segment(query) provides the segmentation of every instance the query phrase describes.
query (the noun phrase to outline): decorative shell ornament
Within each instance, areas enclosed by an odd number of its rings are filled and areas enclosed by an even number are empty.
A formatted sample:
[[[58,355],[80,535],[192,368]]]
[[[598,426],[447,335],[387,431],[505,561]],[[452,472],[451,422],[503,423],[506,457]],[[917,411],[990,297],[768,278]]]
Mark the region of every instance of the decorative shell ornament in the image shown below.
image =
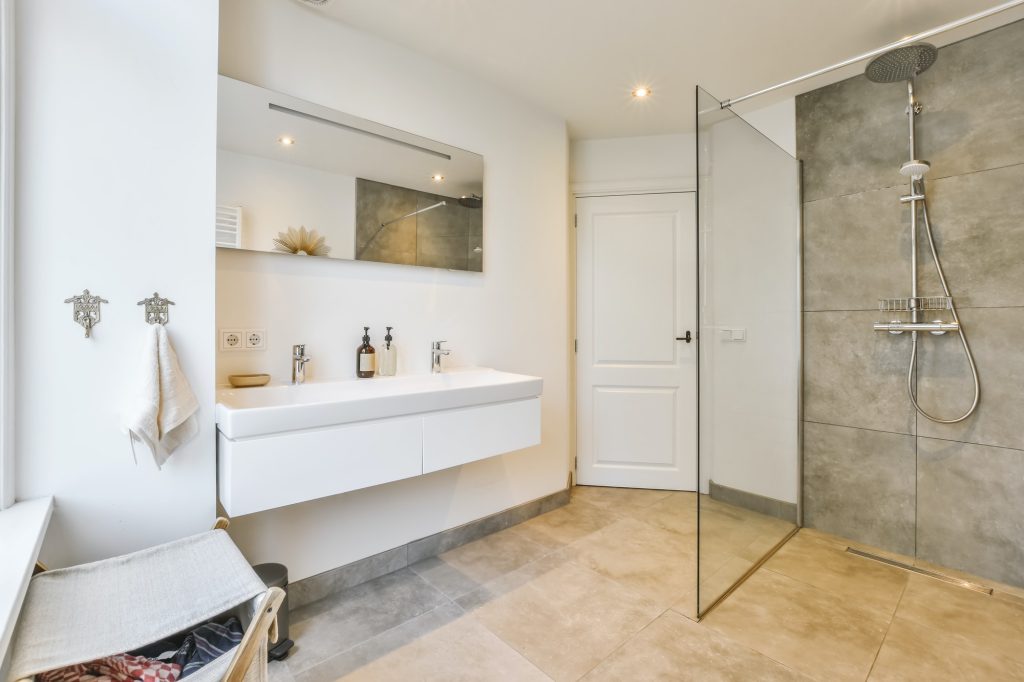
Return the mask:
[[[309,230],[302,225],[298,230],[292,227],[288,228],[287,232],[279,232],[277,237],[273,239],[275,251],[300,255],[321,256],[327,256],[331,249],[326,243],[326,237],[319,235],[316,230]]]

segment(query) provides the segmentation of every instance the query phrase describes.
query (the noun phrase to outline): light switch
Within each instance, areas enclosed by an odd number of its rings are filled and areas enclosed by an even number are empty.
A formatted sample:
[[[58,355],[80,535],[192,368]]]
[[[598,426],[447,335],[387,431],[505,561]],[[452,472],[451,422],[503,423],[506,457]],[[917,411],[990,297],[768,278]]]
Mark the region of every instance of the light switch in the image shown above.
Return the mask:
[[[721,328],[720,331],[722,341],[729,342],[746,342],[746,328]]]

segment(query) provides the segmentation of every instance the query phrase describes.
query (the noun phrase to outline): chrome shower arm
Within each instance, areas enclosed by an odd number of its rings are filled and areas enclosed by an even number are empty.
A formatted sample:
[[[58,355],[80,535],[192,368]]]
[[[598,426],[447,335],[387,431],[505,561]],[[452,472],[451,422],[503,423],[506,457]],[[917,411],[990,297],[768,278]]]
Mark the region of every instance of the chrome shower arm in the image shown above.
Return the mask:
[[[387,226],[405,219],[436,208],[447,205],[447,201],[441,201],[429,206],[409,213],[381,224],[367,242],[361,247],[357,249],[356,258],[360,258],[381,233]]]

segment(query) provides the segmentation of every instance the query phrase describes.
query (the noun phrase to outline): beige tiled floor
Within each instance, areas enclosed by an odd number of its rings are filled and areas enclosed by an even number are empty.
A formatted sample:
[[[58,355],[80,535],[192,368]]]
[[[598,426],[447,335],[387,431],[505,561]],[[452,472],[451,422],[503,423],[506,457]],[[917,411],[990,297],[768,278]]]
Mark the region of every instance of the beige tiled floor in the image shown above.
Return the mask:
[[[995,680],[1024,678],[1024,591],[999,587],[993,597],[851,555],[843,539],[803,529],[700,623],[694,621],[696,534],[693,494],[577,487],[570,505],[293,612],[294,654],[287,661],[270,665],[272,682],[336,680]],[[746,517],[738,527],[719,526],[718,551],[709,553],[720,566],[704,580],[741,575],[780,527]],[[721,521],[735,512],[723,507]]]

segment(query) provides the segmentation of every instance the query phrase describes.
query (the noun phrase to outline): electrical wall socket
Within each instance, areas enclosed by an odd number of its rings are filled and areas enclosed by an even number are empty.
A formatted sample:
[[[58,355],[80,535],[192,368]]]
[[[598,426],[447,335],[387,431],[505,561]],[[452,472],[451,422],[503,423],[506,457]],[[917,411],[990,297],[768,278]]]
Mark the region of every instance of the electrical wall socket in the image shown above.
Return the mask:
[[[250,329],[245,331],[245,341],[244,345],[247,350],[265,350],[266,346],[266,331],[262,329]]]
[[[220,349],[223,351],[235,351],[244,350],[245,344],[245,334],[243,330],[235,329],[223,329],[220,333]]]

